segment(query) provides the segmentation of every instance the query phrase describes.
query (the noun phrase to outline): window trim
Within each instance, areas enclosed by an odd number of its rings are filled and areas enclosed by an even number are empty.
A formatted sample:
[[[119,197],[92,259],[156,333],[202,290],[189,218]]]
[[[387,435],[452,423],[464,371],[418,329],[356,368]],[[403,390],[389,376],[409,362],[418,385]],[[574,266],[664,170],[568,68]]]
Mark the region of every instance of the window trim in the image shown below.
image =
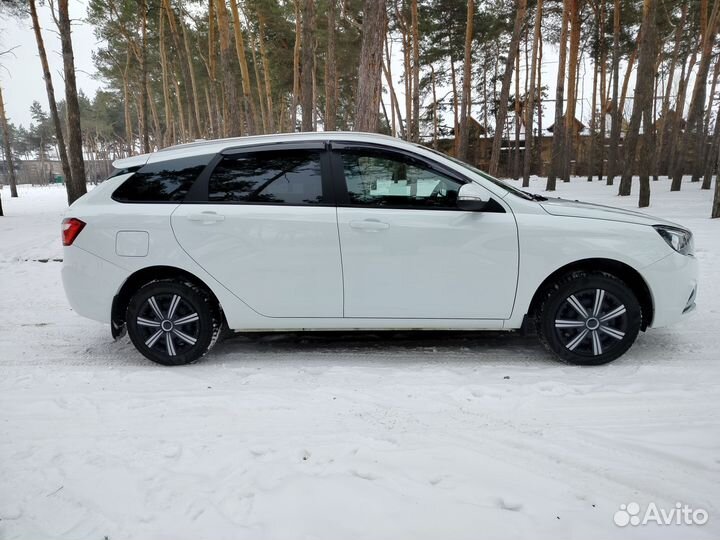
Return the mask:
[[[335,189],[330,172],[330,157],[327,150],[325,141],[305,141],[307,142],[287,143],[283,142],[273,143],[267,143],[227,148],[217,154],[199,176],[183,202],[187,204],[266,206],[305,207],[335,207]],[[294,203],[259,201],[217,201],[209,199],[209,181],[212,174],[225,157],[266,152],[282,152],[284,151],[305,151],[318,153],[320,158],[321,183],[323,202],[317,203]]]
[[[388,210],[451,211],[466,212],[456,207],[429,207],[406,205],[396,205],[386,206],[352,203],[348,192],[342,156],[342,152],[366,151],[382,153],[388,155],[390,159],[394,157],[399,157],[405,161],[414,161],[434,173],[464,185],[472,182],[472,180],[441,164],[404,149],[386,146],[381,144],[348,142],[343,141],[339,142],[333,141],[331,145],[332,175],[337,195],[337,206],[344,208],[358,208]]]

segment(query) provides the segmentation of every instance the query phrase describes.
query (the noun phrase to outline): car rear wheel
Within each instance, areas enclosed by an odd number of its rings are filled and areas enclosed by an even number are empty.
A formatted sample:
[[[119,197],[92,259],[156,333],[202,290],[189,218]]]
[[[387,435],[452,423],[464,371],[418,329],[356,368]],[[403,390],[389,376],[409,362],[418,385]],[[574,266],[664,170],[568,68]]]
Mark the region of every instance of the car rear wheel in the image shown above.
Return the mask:
[[[549,287],[542,302],[536,322],[539,335],[544,345],[560,359],[569,363],[581,365],[598,365],[611,362],[626,352],[634,342],[642,325],[642,310],[634,293],[623,281],[609,274],[597,272],[575,272]]]
[[[202,357],[214,344],[220,332],[220,319],[210,296],[207,292],[191,283],[164,280],[149,283],[140,288],[131,299],[128,305],[126,317],[129,337],[139,352],[152,361],[168,366],[188,364]]]

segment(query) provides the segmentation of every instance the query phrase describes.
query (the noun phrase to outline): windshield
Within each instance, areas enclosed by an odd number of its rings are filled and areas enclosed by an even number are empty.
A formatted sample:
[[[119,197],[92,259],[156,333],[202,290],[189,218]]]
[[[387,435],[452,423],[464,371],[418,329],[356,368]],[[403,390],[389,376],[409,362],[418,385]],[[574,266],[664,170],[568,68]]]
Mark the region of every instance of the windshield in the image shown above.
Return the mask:
[[[480,176],[484,179],[519,197],[529,200],[536,200],[536,196],[516,188],[503,181],[493,177],[477,168],[459,159],[434,149],[419,145],[423,149],[428,150],[445,158]]]

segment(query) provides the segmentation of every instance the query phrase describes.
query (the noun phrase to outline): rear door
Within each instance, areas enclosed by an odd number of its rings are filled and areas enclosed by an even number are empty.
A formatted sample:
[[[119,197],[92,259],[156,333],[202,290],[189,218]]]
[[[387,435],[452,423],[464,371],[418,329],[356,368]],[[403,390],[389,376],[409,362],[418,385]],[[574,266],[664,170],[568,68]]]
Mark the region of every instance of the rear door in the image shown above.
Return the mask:
[[[342,317],[343,304],[342,275],[336,211],[327,173],[327,155],[322,142],[300,145],[282,145],[225,152],[198,180],[189,200],[175,211],[172,218],[173,229],[181,246],[199,265],[258,313],[268,317]]]

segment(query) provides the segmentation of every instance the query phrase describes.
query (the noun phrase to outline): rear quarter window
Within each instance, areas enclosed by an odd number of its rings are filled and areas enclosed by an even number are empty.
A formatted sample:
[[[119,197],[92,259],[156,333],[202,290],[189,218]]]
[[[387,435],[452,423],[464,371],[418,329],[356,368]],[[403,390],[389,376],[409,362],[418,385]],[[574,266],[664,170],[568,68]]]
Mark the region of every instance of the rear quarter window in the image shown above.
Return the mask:
[[[118,202],[141,203],[182,202],[195,181],[214,156],[212,154],[202,156],[195,156],[147,164],[141,168],[113,192],[112,198]]]

